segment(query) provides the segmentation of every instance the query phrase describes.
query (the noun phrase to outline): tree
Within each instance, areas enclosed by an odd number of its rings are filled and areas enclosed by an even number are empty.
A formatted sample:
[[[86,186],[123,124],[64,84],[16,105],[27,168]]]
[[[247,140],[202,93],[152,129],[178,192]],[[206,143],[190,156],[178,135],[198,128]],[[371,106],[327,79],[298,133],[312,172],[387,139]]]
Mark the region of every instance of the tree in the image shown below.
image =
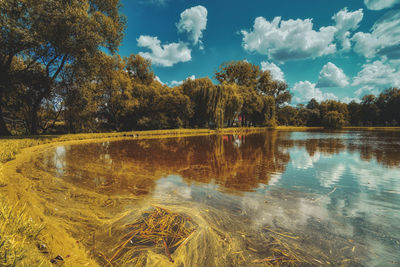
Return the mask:
[[[183,93],[190,97],[193,115],[190,123],[192,127],[208,127],[211,121],[214,125],[217,119],[220,120],[223,111],[222,108],[223,95],[220,87],[216,87],[209,78],[201,78],[193,80],[189,79],[185,80],[182,85]]]
[[[306,107],[308,109],[319,109],[319,103],[314,99],[316,98],[312,98],[308,103]]]
[[[37,113],[44,99],[50,96],[58,80],[60,73],[67,64],[78,64],[88,55],[95,57],[102,48],[107,48],[111,53],[115,52],[123,37],[124,19],[119,14],[119,1],[109,0],[79,0],[61,1],[55,0],[33,1],[22,0],[18,1],[0,1],[0,28],[1,32],[0,49],[0,135],[9,134],[3,118],[2,109],[5,105],[4,99],[13,89],[14,82],[20,82],[17,76],[25,75],[29,77],[33,72],[38,77],[32,85],[29,79],[23,79],[24,86],[29,87],[32,105],[31,134],[37,134]],[[23,60],[24,68],[17,71],[13,70],[12,63],[16,60]]]
[[[400,123],[400,90],[396,88],[389,88],[379,95],[379,96],[376,100],[376,104],[380,112],[380,116],[379,120],[381,124],[395,126]]]
[[[110,57],[104,54],[103,57],[100,70],[94,83],[94,85],[98,91],[102,92],[101,115],[115,131],[120,131],[125,117],[130,113],[137,104],[137,100],[133,96],[132,92],[133,88],[131,80],[128,73],[125,68],[125,62],[118,56]]]
[[[293,125],[297,126],[298,125],[296,121],[296,119],[298,114],[298,110],[295,108],[291,106],[286,106],[282,107],[278,110],[277,115],[278,124],[280,125],[284,125],[288,126],[289,125]]]
[[[260,72],[259,67],[250,63],[246,61],[233,61],[226,63],[222,64],[219,69],[215,74],[215,78],[221,83],[225,82],[230,83],[234,83],[240,86],[250,87],[255,89],[257,85],[257,80],[259,76]]]
[[[362,98],[361,105],[361,119],[364,125],[368,125],[368,126],[372,125],[376,125],[378,122],[380,111],[376,103],[376,97],[373,95],[367,95]]]
[[[323,120],[326,114],[331,111],[336,111],[343,116],[343,121],[344,119],[345,124],[348,124],[350,118],[349,117],[349,113],[347,108],[347,104],[333,100],[328,100],[320,103],[319,109],[320,111],[320,115]]]
[[[276,104],[277,108],[283,104],[285,103],[289,103],[291,100],[292,96],[288,90],[288,86],[286,82],[281,81],[273,80],[271,75],[269,71],[261,71],[258,78],[257,85],[257,89],[263,93],[263,94],[274,97]]]
[[[276,122],[276,111],[280,105],[291,100],[291,94],[287,91],[288,87],[286,83],[273,80],[269,71],[261,71],[259,67],[246,61],[233,61],[221,65],[219,69],[215,74],[215,78],[222,84],[233,84],[237,86],[237,90],[242,99],[240,114],[242,125],[274,125]],[[229,122],[232,119],[231,114],[227,117]],[[272,101],[275,106],[271,107]]]
[[[353,125],[357,126],[361,125],[362,122],[361,117],[361,105],[358,103],[354,101],[351,101],[348,105],[348,109],[350,117],[350,124]]]
[[[141,55],[135,55],[133,54],[126,58],[125,57],[125,61],[126,69],[133,82],[138,83],[138,82],[142,84],[149,85],[154,81],[155,76],[153,71],[151,67],[151,61],[140,56]]]
[[[222,89],[224,96],[224,118],[227,122],[227,127],[233,126],[233,123],[235,119],[240,112],[242,108],[243,104],[243,99],[241,95],[240,96],[239,87],[235,84],[229,84],[225,82],[223,82],[223,83],[219,85]]]
[[[323,119],[323,123],[324,127],[332,129],[338,129],[343,127],[346,123],[345,119],[343,114],[338,112],[339,111],[329,111],[324,115]]]

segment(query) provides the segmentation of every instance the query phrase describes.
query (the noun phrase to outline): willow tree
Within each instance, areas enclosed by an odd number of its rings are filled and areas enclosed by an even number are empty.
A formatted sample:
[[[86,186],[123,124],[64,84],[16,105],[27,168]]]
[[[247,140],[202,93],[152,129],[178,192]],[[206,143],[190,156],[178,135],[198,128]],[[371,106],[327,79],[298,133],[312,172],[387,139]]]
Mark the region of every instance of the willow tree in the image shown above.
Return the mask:
[[[229,84],[225,82],[224,82],[218,86],[222,88],[222,89],[224,97],[224,118],[227,122],[227,127],[232,126],[235,119],[240,112],[242,108],[243,104],[243,98],[241,94],[240,95],[239,87],[235,84]]]
[[[271,125],[275,123],[275,105],[279,105],[290,100],[291,96],[287,89],[288,89],[286,83],[273,80],[269,71],[263,71],[257,66],[246,61],[234,61],[223,64],[215,74],[215,78],[222,84],[235,84],[242,100],[242,103],[240,113],[242,121],[242,125],[247,125],[251,124],[258,125]],[[271,103],[273,103],[274,107],[270,107]]]
[[[28,74],[40,69],[40,84],[30,84],[29,79],[24,79],[24,85],[35,91],[35,97],[32,101],[32,113],[34,117],[44,99],[52,93],[59,78],[60,73],[66,65],[78,64],[89,55],[95,57],[103,49],[108,49],[111,53],[115,52],[123,37],[124,19],[119,13],[120,4],[118,0],[71,0],[67,1],[51,0],[5,0],[0,2],[0,29],[1,33],[0,44],[0,135],[10,134],[4,121],[2,109],[4,105],[4,97],[13,90],[13,86],[23,82],[16,78],[23,74]],[[17,58],[24,61],[25,68],[15,72],[12,68],[12,62]],[[32,118],[30,130],[32,135],[37,132],[37,123],[36,118]]]
[[[183,93],[190,97],[193,113],[191,121],[191,127],[208,127],[210,123],[215,125],[217,127],[221,127],[223,123],[224,113],[224,100],[223,91],[221,87],[215,86],[209,78],[200,78],[195,80],[187,79],[182,85]]]

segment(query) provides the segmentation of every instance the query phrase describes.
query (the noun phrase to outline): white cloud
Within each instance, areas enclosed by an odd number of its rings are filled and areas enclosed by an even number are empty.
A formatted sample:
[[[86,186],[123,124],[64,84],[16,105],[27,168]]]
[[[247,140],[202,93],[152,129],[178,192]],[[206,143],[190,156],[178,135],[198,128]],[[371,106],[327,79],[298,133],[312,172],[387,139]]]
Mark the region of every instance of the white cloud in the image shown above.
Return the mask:
[[[283,71],[275,64],[273,62],[269,62],[266,61],[262,62],[261,63],[261,67],[262,71],[269,71],[271,75],[274,80],[282,81],[284,82],[285,80]]]
[[[391,65],[390,62],[386,62],[378,60],[371,63],[363,64],[362,69],[353,80],[353,86],[364,86],[364,89],[372,88],[385,89],[392,86],[396,87],[400,87],[400,68]]]
[[[244,49],[250,52],[257,52],[261,54],[266,55],[271,59],[281,62],[292,60],[310,58],[314,58],[334,53],[336,50],[336,45],[333,43],[336,30],[334,26],[322,27],[318,30],[313,30],[313,23],[311,19],[281,20],[281,17],[276,17],[270,22],[263,17],[259,17],[255,19],[252,31],[242,30],[243,40],[243,44]]]
[[[188,48],[186,44],[181,42],[177,43],[161,44],[161,42],[157,37],[147,36],[142,35],[137,39],[137,43],[138,47],[143,47],[147,48],[151,50],[151,52],[140,52],[139,54],[143,57],[151,60],[154,65],[164,66],[168,67],[172,66],[177,63],[182,62],[186,62],[191,60],[191,49]]]
[[[336,38],[341,41],[341,45],[343,50],[349,50],[351,47],[350,38],[349,38],[351,33],[349,32],[356,30],[359,26],[359,24],[363,18],[363,10],[361,9],[358,10],[353,12],[349,12],[346,7],[334,15],[332,18],[336,23],[336,28],[337,30],[335,34]]]
[[[190,79],[190,80],[194,80],[196,79],[195,75],[192,75],[188,77],[184,80],[178,81],[174,80],[169,83],[170,86],[172,87],[181,85],[184,81]]]
[[[161,79],[157,76],[155,76],[154,79],[155,80],[159,82],[160,84],[165,85],[165,83],[161,81]]]
[[[330,99],[333,100],[337,100],[337,97],[332,93],[323,93],[320,89],[315,86],[317,85],[308,81],[302,81],[295,83],[295,84],[292,90],[295,94],[293,99],[295,103],[306,103],[313,98],[317,100],[319,102]]]
[[[349,84],[349,80],[347,76],[345,74],[342,69],[338,68],[337,66],[330,62],[329,61],[326,65],[325,64],[319,74],[319,78],[318,80],[317,87],[321,88],[326,87],[344,87],[348,85]]]
[[[379,10],[391,7],[395,5],[400,3],[400,0],[364,0],[364,4],[366,5],[368,9],[373,10]]]
[[[370,33],[365,33],[361,32],[357,33],[353,36],[351,40],[355,42],[354,50],[358,53],[363,55],[368,58],[372,58],[378,56],[385,56],[390,59],[400,59],[400,10],[388,12],[384,15],[377,21],[376,21],[371,30]]]
[[[369,94],[377,95],[379,94],[379,90],[375,87],[371,86],[364,86],[355,91],[355,93],[354,93],[356,97],[361,98],[366,95],[371,95]]]
[[[187,9],[181,13],[179,22],[177,26],[179,32],[187,32],[191,40],[195,45],[199,42],[201,46],[201,41],[203,30],[207,29],[206,28],[207,22],[207,15],[208,13],[206,8],[200,5]]]
[[[359,98],[355,98],[349,97],[345,96],[347,97],[342,98],[340,101],[344,103],[348,103],[347,104],[353,101],[355,101],[357,103],[361,102],[360,101],[360,99]]]

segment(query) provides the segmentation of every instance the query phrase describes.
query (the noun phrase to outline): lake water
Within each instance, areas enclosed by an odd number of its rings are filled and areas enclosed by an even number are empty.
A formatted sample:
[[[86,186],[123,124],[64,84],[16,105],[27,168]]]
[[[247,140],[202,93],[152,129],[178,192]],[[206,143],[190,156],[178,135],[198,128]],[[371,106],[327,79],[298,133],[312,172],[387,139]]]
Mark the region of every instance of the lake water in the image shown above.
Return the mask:
[[[304,132],[268,131],[264,133],[244,135],[214,135],[193,137],[114,141],[98,143],[59,146],[46,150],[18,170],[37,184],[33,189],[43,200],[46,215],[63,224],[70,234],[81,242],[99,263],[105,266],[115,252],[126,233],[125,227],[139,219],[143,213],[157,206],[191,219],[196,228],[171,255],[177,266],[258,266],[278,263],[280,259],[305,265],[382,266],[400,266],[400,132]],[[164,249],[149,246],[141,250],[142,264],[152,266],[171,264]],[[130,250],[128,245],[115,260]]]

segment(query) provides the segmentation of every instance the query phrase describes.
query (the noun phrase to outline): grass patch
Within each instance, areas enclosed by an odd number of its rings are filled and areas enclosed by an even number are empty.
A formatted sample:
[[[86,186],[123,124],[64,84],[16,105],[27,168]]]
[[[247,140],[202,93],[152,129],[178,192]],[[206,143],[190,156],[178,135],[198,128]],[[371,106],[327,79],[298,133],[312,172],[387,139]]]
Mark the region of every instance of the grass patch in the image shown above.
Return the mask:
[[[37,239],[39,234],[43,228],[42,226],[35,224],[25,211],[25,206],[21,207],[17,205],[9,206],[6,201],[0,200],[0,266],[30,265],[35,266],[43,265],[47,261],[37,250],[34,244]]]

